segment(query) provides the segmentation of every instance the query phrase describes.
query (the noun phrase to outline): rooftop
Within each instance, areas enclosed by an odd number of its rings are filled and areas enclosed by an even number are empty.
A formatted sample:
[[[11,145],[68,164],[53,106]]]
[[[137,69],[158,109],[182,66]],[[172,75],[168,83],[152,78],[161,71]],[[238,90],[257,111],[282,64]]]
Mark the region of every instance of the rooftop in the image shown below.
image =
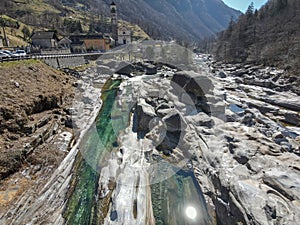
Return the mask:
[[[53,38],[58,39],[55,33],[56,32],[50,31],[39,31],[35,32],[32,36],[31,39],[51,39]]]
[[[94,39],[103,39],[103,35],[101,34],[91,34],[83,35],[85,34],[80,34],[78,35],[72,35],[68,38],[71,40],[72,40],[72,41],[77,39],[78,40]]]

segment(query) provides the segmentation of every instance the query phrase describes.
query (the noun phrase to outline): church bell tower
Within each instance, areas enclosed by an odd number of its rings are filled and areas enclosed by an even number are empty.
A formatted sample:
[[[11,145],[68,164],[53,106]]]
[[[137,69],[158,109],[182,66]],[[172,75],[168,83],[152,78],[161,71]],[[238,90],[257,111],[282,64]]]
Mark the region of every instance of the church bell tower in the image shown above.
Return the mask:
[[[113,0],[113,2],[110,5],[111,22],[111,29],[112,37],[115,41],[115,45],[117,45],[118,41],[118,28],[117,13],[117,9],[116,5]]]

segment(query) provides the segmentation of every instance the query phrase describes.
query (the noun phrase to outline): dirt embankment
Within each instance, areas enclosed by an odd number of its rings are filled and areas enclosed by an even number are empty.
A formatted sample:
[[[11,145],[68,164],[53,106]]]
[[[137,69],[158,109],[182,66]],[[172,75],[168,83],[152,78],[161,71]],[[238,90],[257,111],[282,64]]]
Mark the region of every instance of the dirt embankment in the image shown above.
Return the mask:
[[[1,191],[5,191],[5,183],[14,176],[14,173],[28,167],[35,167],[40,168],[44,166],[49,166],[56,167],[65,155],[66,153],[43,143],[59,131],[68,131],[72,133],[72,124],[69,109],[71,107],[74,94],[75,78],[62,72],[55,70],[43,63],[38,61],[29,60],[27,61],[2,63],[0,65],[0,187]]]

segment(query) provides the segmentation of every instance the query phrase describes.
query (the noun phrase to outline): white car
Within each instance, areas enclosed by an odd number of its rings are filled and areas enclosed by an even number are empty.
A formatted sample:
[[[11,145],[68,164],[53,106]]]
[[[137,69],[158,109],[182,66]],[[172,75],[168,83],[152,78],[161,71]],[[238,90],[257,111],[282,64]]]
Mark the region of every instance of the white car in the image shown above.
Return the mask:
[[[12,57],[13,55],[13,53],[11,51],[7,50],[1,50],[0,53],[3,53]]]
[[[25,57],[27,55],[25,51],[23,50],[18,50],[12,54],[14,55],[12,56],[19,57]]]
[[[0,54],[0,60],[7,59],[11,58],[11,55],[8,54],[1,51]]]

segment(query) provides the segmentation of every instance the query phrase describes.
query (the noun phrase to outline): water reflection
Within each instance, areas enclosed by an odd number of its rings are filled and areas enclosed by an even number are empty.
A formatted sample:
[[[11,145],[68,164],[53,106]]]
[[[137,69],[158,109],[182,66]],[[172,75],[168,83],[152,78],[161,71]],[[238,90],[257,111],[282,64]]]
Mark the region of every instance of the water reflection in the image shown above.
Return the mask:
[[[212,221],[208,214],[205,200],[202,191],[192,171],[190,170],[185,170],[176,168],[167,162],[162,160],[152,172],[156,176],[164,176],[164,172],[166,169],[178,171],[171,177],[166,179],[159,183],[155,183],[151,185],[153,209],[156,225],[207,225],[212,224]]]
[[[187,217],[192,220],[195,220],[197,216],[197,212],[195,208],[196,207],[190,206],[188,207],[187,207],[185,212]]]

